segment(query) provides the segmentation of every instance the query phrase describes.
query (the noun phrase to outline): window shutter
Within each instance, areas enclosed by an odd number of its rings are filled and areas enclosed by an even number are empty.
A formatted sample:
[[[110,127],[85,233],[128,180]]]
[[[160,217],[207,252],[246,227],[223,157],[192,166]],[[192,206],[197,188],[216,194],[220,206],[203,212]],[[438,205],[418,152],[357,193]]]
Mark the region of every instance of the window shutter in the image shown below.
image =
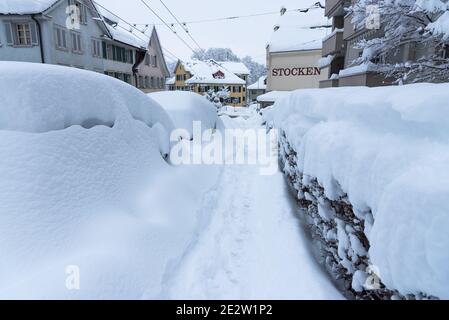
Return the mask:
[[[80,52],[84,51],[83,50],[82,42],[81,38],[81,34],[77,34],[76,36],[77,40],[77,45],[78,43],[77,50]]]
[[[73,52],[76,51],[76,37],[74,33],[71,33],[72,46],[72,50]]]
[[[67,38],[67,32],[65,30],[61,30],[61,34],[63,47],[64,49],[68,49]]]
[[[86,5],[82,5],[82,10],[83,22],[86,26],[87,24],[87,7]]]
[[[31,44],[36,46],[39,45],[38,34],[38,32],[37,27],[35,22],[33,22],[29,24],[30,31],[31,35]]]
[[[5,31],[6,35],[6,39],[7,45],[13,46],[12,45],[14,44],[13,31],[12,31],[13,29],[12,24],[10,22],[6,22],[8,23],[5,23],[5,27],[6,27]]]
[[[62,46],[61,31],[59,28],[55,28],[55,33],[56,47],[59,48]]]

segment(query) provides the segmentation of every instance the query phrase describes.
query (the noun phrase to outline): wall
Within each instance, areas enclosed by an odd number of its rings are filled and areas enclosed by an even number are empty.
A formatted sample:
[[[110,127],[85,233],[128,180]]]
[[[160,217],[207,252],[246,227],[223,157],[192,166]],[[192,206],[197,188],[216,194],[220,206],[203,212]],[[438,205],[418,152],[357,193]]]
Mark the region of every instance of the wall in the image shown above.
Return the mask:
[[[103,60],[100,58],[94,58],[92,52],[92,46],[91,41],[92,37],[100,39],[104,32],[93,19],[92,12],[87,9],[87,25],[81,24],[80,29],[76,31],[81,33],[81,37],[83,54],[77,54],[72,52],[72,48],[70,30],[66,30],[68,31],[67,39],[69,44],[69,49],[66,51],[56,49],[56,45],[55,24],[64,27],[66,26],[67,13],[66,14],[67,3],[63,1],[50,12],[52,19],[44,22],[42,25],[42,31],[44,39],[44,44],[46,49],[46,62],[48,63],[71,66],[101,72],[104,70]]]
[[[184,88],[186,86],[185,81],[186,80],[177,80],[178,76],[184,76],[184,74],[187,81],[191,76],[191,74],[185,70],[184,65],[183,67],[182,63],[179,63],[175,71],[175,84],[176,90],[180,90],[180,88]]]
[[[139,65],[138,70],[138,75],[149,78],[149,87],[145,83],[145,88],[140,88],[146,93],[161,91],[165,90],[166,75],[163,70],[163,65],[164,61],[156,47],[157,39],[153,35],[150,42],[148,49],[147,55],[152,56],[157,56],[157,65],[155,68],[150,61],[149,65],[146,64],[146,59]],[[153,85],[151,85],[151,78],[153,78]],[[159,86],[157,86],[157,79],[159,79]]]
[[[288,91],[305,88],[319,88],[319,82],[327,78],[325,74],[321,74],[318,66],[318,62],[321,58],[321,50],[309,50],[307,51],[300,51],[281,53],[268,53],[268,66],[267,91]],[[289,69],[290,75],[285,75],[283,71],[278,71],[281,69]],[[278,74],[276,77],[276,71]]]
[[[0,16],[0,60],[5,61],[19,61],[40,63],[41,61],[40,46],[34,46],[17,48],[7,45],[6,31],[5,24],[6,21],[17,21],[32,22],[31,17],[11,16]]]

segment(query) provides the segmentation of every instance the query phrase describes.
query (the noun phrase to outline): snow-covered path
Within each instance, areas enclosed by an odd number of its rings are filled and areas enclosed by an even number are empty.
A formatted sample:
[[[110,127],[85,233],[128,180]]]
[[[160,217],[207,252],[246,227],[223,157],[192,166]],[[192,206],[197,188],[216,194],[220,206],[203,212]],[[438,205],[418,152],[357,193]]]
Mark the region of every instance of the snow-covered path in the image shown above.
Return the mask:
[[[220,196],[211,215],[210,223],[176,268],[168,276],[165,297],[175,299],[338,299],[342,298],[308,251],[308,244],[298,221],[294,214],[295,210],[281,172],[271,176],[260,176],[258,166],[225,166],[218,192]],[[234,121],[244,127],[258,125],[255,121],[238,119]]]

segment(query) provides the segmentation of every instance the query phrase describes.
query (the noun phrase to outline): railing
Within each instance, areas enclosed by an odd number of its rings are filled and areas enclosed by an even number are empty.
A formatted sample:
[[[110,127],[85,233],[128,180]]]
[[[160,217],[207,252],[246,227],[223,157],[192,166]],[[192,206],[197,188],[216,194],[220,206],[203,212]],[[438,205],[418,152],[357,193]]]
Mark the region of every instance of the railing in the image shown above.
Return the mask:
[[[334,33],[323,41],[323,46],[322,53],[323,57],[332,54],[337,54],[342,52],[343,50],[344,45],[343,38],[343,30],[335,30]]]

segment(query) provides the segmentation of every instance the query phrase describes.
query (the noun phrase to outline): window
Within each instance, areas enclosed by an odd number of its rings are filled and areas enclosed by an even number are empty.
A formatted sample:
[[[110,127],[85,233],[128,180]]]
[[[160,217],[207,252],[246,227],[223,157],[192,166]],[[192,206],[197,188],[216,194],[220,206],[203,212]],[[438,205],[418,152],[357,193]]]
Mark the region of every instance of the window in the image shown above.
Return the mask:
[[[148,76],[146,76],[145,79],[145,86],[146,88],[150,88],[150,81]]]
[[[82,54],[83,51],[82,48],[81,34],[76,32],[71,31],[72,47],[72,51],[75,53]]]
[[[127,50],[127,57],[126,62],[132,64],[134,63],[134,59],[133,57],[134,53],[133,50]]]
[[[163,89],[164,87],[165,80],[166,79],[162,78],[160,80],[160,88]]]
[[[145,65],[149,66],[150,64],[150,55],[148,54],[146,54],[145,59]]]
[[[139,76],[138,79],[138,86],[139,88],[143,88],[144,86],[144,80],[142,76]]]
[[[79,19],[80,23],[86,25],[87,23],[87,8],[85,5],[78,1],[76,1],[75,3],[75,7],[76,5],[78,11],[77,12],[79,16]]]
[[[102,57],[102,43],[101,41],[96,39],[92,39],[92,53],[93,57],[100,58]]]
[[[157,86],[155,87],[160,88],[160,78],[157,78],[156,83]]]
[[[60,50],[66,50],[68,49],[67,36],[67,32],[65,28],[57,26],[55,26],[55,38],[56,48]]]
[[[133,52],[133,50],[128,50],[124,48],[120,47],[110,44],[103,43],[103,57],[106,59],[117,61],[125,63],[130,63],[130,64],[134,63]]]
[[[157,60],[157,56],[153,56],[152,63],[153,67],[157,67],[158,65]]]
[[[109,44],[107,44],[106,47],[106,53],[107,59],[112,60],[113,60],[114,55],[113,52],[113,45]]]
[[[17,45],[26,46],[30,46],[31,44],[31,36],[30,25],[27,23],[21,24],[23,23],[19,24],[16,24],[17,40]]]
[[[39,45],[38,37],[38,33],[36,25],[34,22],[25,22],[21,21],[19,22],[5,22],[5,27],[6,41],[7,45],[12,46],[28,46]]]

